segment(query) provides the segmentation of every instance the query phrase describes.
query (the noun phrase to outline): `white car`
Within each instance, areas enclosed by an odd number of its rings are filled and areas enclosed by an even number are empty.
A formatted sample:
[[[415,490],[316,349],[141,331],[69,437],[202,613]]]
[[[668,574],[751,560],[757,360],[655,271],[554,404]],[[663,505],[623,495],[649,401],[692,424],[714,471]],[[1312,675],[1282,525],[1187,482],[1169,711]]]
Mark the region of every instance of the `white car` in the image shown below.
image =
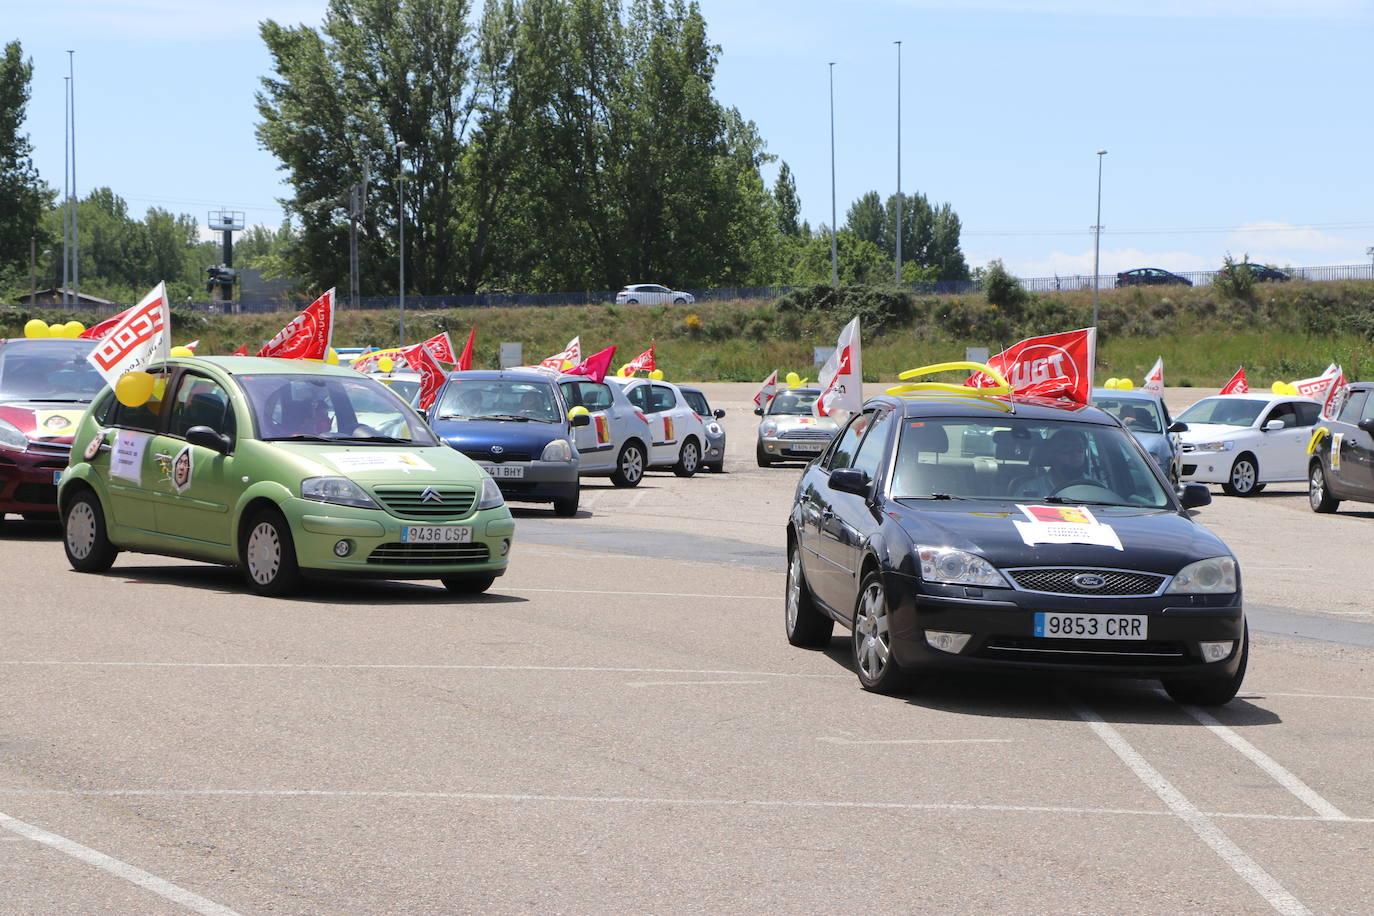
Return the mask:
[[[608,376],[606,380],[621,387],[627,399],[648,419],[651,437],[648,463],[650,467],[671,468],[679,477],[691,477],[701,468],[707,436],[703,420],[693,409],[678,387],[671,383],[641,378],[624,378]]]
[[[639,409],[628,401],[621,386],[609,384],[610,378],[600,383],[583,376],[559,374],[558,383],[568,407],[584,407],[590,414],[592,422],[574,431],[575,443],[580,457],[579,476],[608,476],[616,487],[637,487],[650,463],[651,422]]]
[[[690,304],[695,302],[694,296],[689,292],[672,290],[660,284],[629,284],[616,294],[616,304],[632,304],[655,305],[671,303],[676,304]]]
[[[1248,496],[1258,493],[1270,482],[1303,481],[1307,480],[1307,445],[1320,415],[1321,403],[1309,398],[1259,393],[1208,397],[1196,402],[1175,419],[1188,426],[1180,435],[1181,453],[1181,482],[1219,483],[1227,495]]]

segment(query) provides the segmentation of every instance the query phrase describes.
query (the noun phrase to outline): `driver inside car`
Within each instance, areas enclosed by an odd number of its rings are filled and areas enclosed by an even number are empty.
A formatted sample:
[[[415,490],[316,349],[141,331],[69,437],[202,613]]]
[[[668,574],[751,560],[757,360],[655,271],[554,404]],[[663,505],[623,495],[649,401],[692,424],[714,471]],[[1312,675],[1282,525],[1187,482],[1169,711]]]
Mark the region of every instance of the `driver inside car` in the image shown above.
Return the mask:
[[[1036,468],[1031,475],[1020,478],[1012,487],[1012,495],[1034,498],[1041,498],[1053,495],[1059,490],[1073,483],[1095,483],[1088,474],[1088,443],[1083,433],[1077,430],[1060,429],[1044,442],[1037,444],[1032,453],[1031,463]]]

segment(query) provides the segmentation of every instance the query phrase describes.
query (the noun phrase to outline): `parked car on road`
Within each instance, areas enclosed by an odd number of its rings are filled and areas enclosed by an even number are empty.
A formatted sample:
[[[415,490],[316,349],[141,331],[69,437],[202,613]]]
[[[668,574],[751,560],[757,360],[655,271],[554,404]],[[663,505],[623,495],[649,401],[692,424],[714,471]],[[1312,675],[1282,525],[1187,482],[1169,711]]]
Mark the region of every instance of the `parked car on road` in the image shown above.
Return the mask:
[[[1330,432],[1319,442],[1309,460],[1308,475],[1310,505],[1315,512],[1335,512],[1342,500],[1374,503],[1374,382],[1356,382],[1349,384],[1335,420],[1322,420],[1320,424]]]
[[[1220,484],[1227,495],[1247,497],[1261,492],[1269,482],[1306,481],[1308,469],[1306,449],[1322,406],[1313,399],[1281,395],[1253,393],[1244,395],[1220,395],[1202,399],[1183,411],[1177,419],[1189,428],[1180,434],[1181,481]]]
[[[718,473],[723,472],[726,437],[724,428],[719,421],[725,417],[725,411],[721,409],[712,410],[704,393],[699,389],[687,386],[678,386],[688,403],[704,424],[706,439],[703,457],[703,466],[708,470]]]
[[[1246,262],[1224,266],[1218,273],[1218,278],[1226,277],[1233,272],[1247,272],[1254,282],[1286,282],[1292,279],[1289,274],[1275,267]]]
[[[639,283],[626,286],[616,294],[616,304],[629,304],[656,305],[672,303],[677,304],[690,304],[695,302],[694,296],[689,292],[673,290],[658,284]]]
[[[0,341],[0,524],[8,512],[33,520],[57,519],[57,479],[68,463],[72,439],[89,404],[106,384],[86,359],[96,344],[94,340],[25,338]]]
[[[583,376],[563,374],[558,376],[559,387],[569,408],[582,407],[589,411],[591,422],[575,429],[575,442],[579,452],[579,477],[609,477],[614,486],[627,488],[638,486],[648,465],[649,444],[652,440],[649,418],[628,400],[622,387],[605,381],[597,382]]]
[[[641,378],[625,378],[608,376],[606,380],[621,387],[626,398],[649,420],[651,438],[647,466],[657,468],[671,468],[678,477],[691,477],[700,469],[706,441],[705,424],[689,404],[679,388],[672,383]]]
[[[1157,268],[1139,268],[1128,271],[1118,273],[1115,284],[1116,288],[1146,285],[1180,285],[1193,286],[1192,281],[1171,272]]]
[[[173,358],[148,370],[166,384],[146,405],[126,407],[106,388],[83,418],[73,442],[73,461],[61,477],[58,495],[68,562],[81,573],[108,570],[122,549],[242,567],[251,590],[273,596],[294,591],[303,576],[439,580],[458,594],[485,591],[506,569],[515,526],[497,485],[475,463],[442,443],[413,410],[374,381],[353,370],[308,361],[243,357]]]
[[[756,454],[758,467],[768,467],[780,461],[810,461],[824,451],[839,428],[834,418],[814,416],[813,407],[821,392],[820,388],[782,388],[765,406],[755,408],[755,414],[762,417],[757,433]]]
[[[1094,406],[1116,417],[1143,447],[1173,484],[1177,484],[1180,470],[1178,464],[1178,435],[1184,428],[1174,424],[1162,399],[1142,390],[1092,389],[1091,401]]]

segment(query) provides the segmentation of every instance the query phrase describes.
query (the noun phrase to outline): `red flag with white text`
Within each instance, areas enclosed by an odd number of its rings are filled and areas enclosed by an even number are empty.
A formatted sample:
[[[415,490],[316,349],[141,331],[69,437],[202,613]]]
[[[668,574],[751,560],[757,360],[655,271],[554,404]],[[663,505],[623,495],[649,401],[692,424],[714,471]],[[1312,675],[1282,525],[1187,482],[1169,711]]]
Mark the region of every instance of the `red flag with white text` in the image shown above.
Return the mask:
[[[860,324],[857,315],[840,331],[836,349],[821,369],[817,380],[823,390],[811,407],[815,415],[821,417],[828,416],[836,410],[845,410],[855,414],[861,410],[863,401],[862,386]]]
[[[1014,394],[1033,397],[1064,398],[1086,405],[1090,401],[1095,354],[1096,328],[1086,328],[1073,331],[1035,337],[1023,340],[988,360],[988,365],[1001,373],[1011,385]],[[975,372],[966,383],[969,387],[995,387],[996,381],[984,374]]]
[[[1245,394],[1250,393],[1245,371],[1241,366],[1233,376],[1221,389],[1219,393],[1223,395],[1232,394]]]
[[[582,362],[580,343],[580,337],[574,337],[562,351],[544,359],[537,365],[541,368],[551,369],[555,371],[563,371]]]
[[[633,376],[636,371],[651,371],[657,368],[655,357],[655,344],[652,340],[650,348],[633,359],[622,368],[621,373],[625,376]]]
[[[567,370],[569,374],[585,376],[592,381],[598,383],[602,382],[609,369],[616,347],[613,345],[588,357],[578,365]]]
[[[1164,393],[1163,372],[1163,364],[1161,355],[1152,368],[1145,377],[1143,389],[1148,392],[1158,397],[1162,397]]]
[[[331,288],[308,306],[260,349],[256,355],[260,357],[325,360],[329,352],[332,336],[335,290]]]
[[[128,309],[100,322],[88,328],[79,335],[79,339],[102,339],[134,309]]]
[[[442,332],[421,343],[434,357],[438,362],[452,365],[459,362],[453,351],[452,342],[447,332]]]

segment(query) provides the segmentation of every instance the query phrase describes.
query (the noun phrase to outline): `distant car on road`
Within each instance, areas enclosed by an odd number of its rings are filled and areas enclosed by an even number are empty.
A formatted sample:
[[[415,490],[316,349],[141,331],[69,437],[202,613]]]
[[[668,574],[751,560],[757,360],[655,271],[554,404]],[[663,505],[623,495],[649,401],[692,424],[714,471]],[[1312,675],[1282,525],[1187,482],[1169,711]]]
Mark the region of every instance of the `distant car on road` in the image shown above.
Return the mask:
[[[1225,267],[1218,272],[1218,278],[1228,276],[1233,273],[1248,272],[1254,282],[1286,282],[1292,279],[1291,275],[1277,268],[1265,265],[1243,262]]]
[[[1118,273],[1115,284],[1116,288],[1147,285],[1178,285],[1193,286],[1192,282],[1181,276],[1159,268],[1139,268],[1128,271]]]
[[[616,304],[632,304],[654,305],[671,303],[676,304],[690,304],[695,302],[694,296],[689,292],[672,290],[661,284],[629,284],[616,294]]]

